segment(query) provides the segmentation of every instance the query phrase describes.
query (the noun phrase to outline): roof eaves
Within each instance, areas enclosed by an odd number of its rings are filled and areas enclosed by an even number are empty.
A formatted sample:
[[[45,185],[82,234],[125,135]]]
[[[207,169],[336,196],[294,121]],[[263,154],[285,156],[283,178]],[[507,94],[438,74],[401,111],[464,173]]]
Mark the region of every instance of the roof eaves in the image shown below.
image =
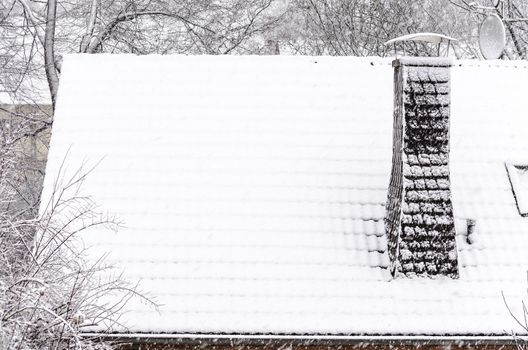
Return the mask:
[[[405,335],[307,335],[253,334],[228,334],[184,333],[180,334],[166,333],[84,333],[80,335],[87,338],[97,338],[108,341],[134,343],[186,345],[200,345],[207,344],[235,346],[240,345],[263,346],[273,344],[281,344],[309,346],[336,346],[357,345],[366,343],[373,344],[387,344],[394,345],[417,344],[439,345],[456,343],[461,346],[466,345],[503,345],[514,344],[527,341],[528,337],[519,337],[511,335]]]

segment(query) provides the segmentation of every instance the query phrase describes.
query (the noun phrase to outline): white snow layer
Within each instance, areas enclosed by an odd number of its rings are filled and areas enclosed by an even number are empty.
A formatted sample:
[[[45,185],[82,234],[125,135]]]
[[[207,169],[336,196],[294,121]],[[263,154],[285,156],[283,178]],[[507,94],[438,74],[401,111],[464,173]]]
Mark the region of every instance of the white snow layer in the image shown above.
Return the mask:
[[[100,161],[87,179],[82,193],[92,196],[103,210],[114,214],[125,223],[118,233],[99,228],[84,233],[94,259],[108,251],[110,260],[161,304],[159,313],[137,301],[130,302],[121,320],[129,327],[119,332],[338,334],[502,334],[519,329],[505,307],[501,292],[520,317],[521,300],[526,297],[528,256],[528,219],[519,216],[503,162],[528,163],[528,140],[526,87],[528,67],[520,62],[456,62],[452,69],[451,148],[451,170],[461,279],[390,279],[383,223],[392,152],[393,74],[390,61],[374,58],[294,57],[74,55],[65,57],[55,118],[43,197],[45,206],[66,153],[66,177],[85,163],[85,169]],[[477,220],[472,244],[466,243],[466,220]]]

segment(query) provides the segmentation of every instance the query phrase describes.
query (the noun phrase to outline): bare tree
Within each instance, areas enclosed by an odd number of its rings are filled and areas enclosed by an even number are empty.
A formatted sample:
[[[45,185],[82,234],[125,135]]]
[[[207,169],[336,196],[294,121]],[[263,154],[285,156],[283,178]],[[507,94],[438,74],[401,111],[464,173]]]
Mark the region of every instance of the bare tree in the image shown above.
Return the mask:
[[[51,200],[44,204],[40,217],[36,215],[39,205],[39,195],[33,196],[27,184],[39,183],[37,179],[22,168],[20,163],[26,161],[26,157],[20,155],[28,149],[28,142],[48,128],[49,120],[39,118],[26,111],[20,116],[3,115],[1,119],[0,140],[0,311],[0,349],[109,349],[109,344],[83,338],[79,334],[85,327],[97,325],[101,331],[119,325],[119,312],[130,298],[138,297],[150,302],[137,292],[136,285],[127,282],[104,262],[104,257],[95,261],[86,259],[85,250],[80,243],[79,236],[85,230],[96,227],[114,229],[120,224],[115,218],[98,213],[95,204],[89,197],[81,196],[79,191],[89,171],[80,170],[72,175],[58,174]],[[101,296],[113,296],[103,303]]]
[[[11,2],[0,2],[0,35],[1,39],[0,48],[0,93],[8,95],[14,99],[15,95],[18,100],[27,101],[31,101],[35,94],[33,83],[43,78],[42,53],[44,38],[43,32],[37,29],[43,24],[36,18],[32,16],[24,16],[29,5],[27,2]]]
[[[459,2],[464,0],[423,0],[419,1],[407,0],[353,0],[349,1],[327,0],[292,0],[289,17],[293,20],[286,24],[285,37],[288,45],[293,53],[322,55],[385,56],[392,54],[392,47],[387,47],[383,44],[390,39],[407,34],[419,32],[432,32],[441,33],[458,39],[453,45],[455,55],[459,58],[474,58],[479,56],[478,43],[477,39],[479,19],[477,14],[470,10],[471,5]],[[407,43],[406,52],[412,55],[437,55],[436,48],[417,43]],[[520,23],[515,22],[514,26],[520,26]],[[520,11],[522,5],[515,8]],[[292,21],[296,25],[289,25]]]
[[[5,62],[1,63],[4,68],[18,66],[12,63],[22,48],[31,54],[19,58],[24,67],[30,67],[36,70],[44,65],[53,105],[57,94],[62,55],[69,52],[97,53],[101,52],[146,54],[153,53],[227,54],[238,53],[257,53],[265,44],[263,34],[275,26],[282,18],[282,13],[277,11],[276,0],[224,0],[220,1],[206,0],[86,0],[71,2],[56,0],[49,0],[45,3],[26,0],[7,0],[0,21],[0,27],[7,36],[11,38],[11,47],[5,49]],[[13,87],[14,82],[5,83],[16,76],[19,82],[31,77],[29,68],[17,74],[10,73],[0,77],[4,81],[2,85],[9,85],[14,92],[19,90]]]

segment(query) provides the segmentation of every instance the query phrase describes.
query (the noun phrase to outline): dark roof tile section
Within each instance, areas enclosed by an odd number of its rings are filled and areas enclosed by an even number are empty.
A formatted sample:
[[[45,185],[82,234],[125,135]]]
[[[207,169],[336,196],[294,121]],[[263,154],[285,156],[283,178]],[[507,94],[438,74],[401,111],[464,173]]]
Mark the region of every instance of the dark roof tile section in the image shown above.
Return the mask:
[[[457,257],[453,211],[451,200],[449,172],[449,77],[450,63],[434,62],[440,66],[422,66],[401,64],[395,64],[395,100],[393,166],[388,196],[386,226],[388,237],[392,274],[433,276],[438,275],[458,277]]]

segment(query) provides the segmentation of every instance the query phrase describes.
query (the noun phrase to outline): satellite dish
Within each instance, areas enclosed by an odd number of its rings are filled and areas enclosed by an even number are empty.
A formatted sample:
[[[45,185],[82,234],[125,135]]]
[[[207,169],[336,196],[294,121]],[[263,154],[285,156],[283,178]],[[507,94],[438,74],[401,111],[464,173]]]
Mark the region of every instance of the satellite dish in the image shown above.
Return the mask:
[[[506,34],[504,25],[499,16],[495,14],[491,14],[486,17],[480,26],[479,35],[479,44],[482,55],[485,59],[498,59],[502,54],[505,47],[506,39]]]

